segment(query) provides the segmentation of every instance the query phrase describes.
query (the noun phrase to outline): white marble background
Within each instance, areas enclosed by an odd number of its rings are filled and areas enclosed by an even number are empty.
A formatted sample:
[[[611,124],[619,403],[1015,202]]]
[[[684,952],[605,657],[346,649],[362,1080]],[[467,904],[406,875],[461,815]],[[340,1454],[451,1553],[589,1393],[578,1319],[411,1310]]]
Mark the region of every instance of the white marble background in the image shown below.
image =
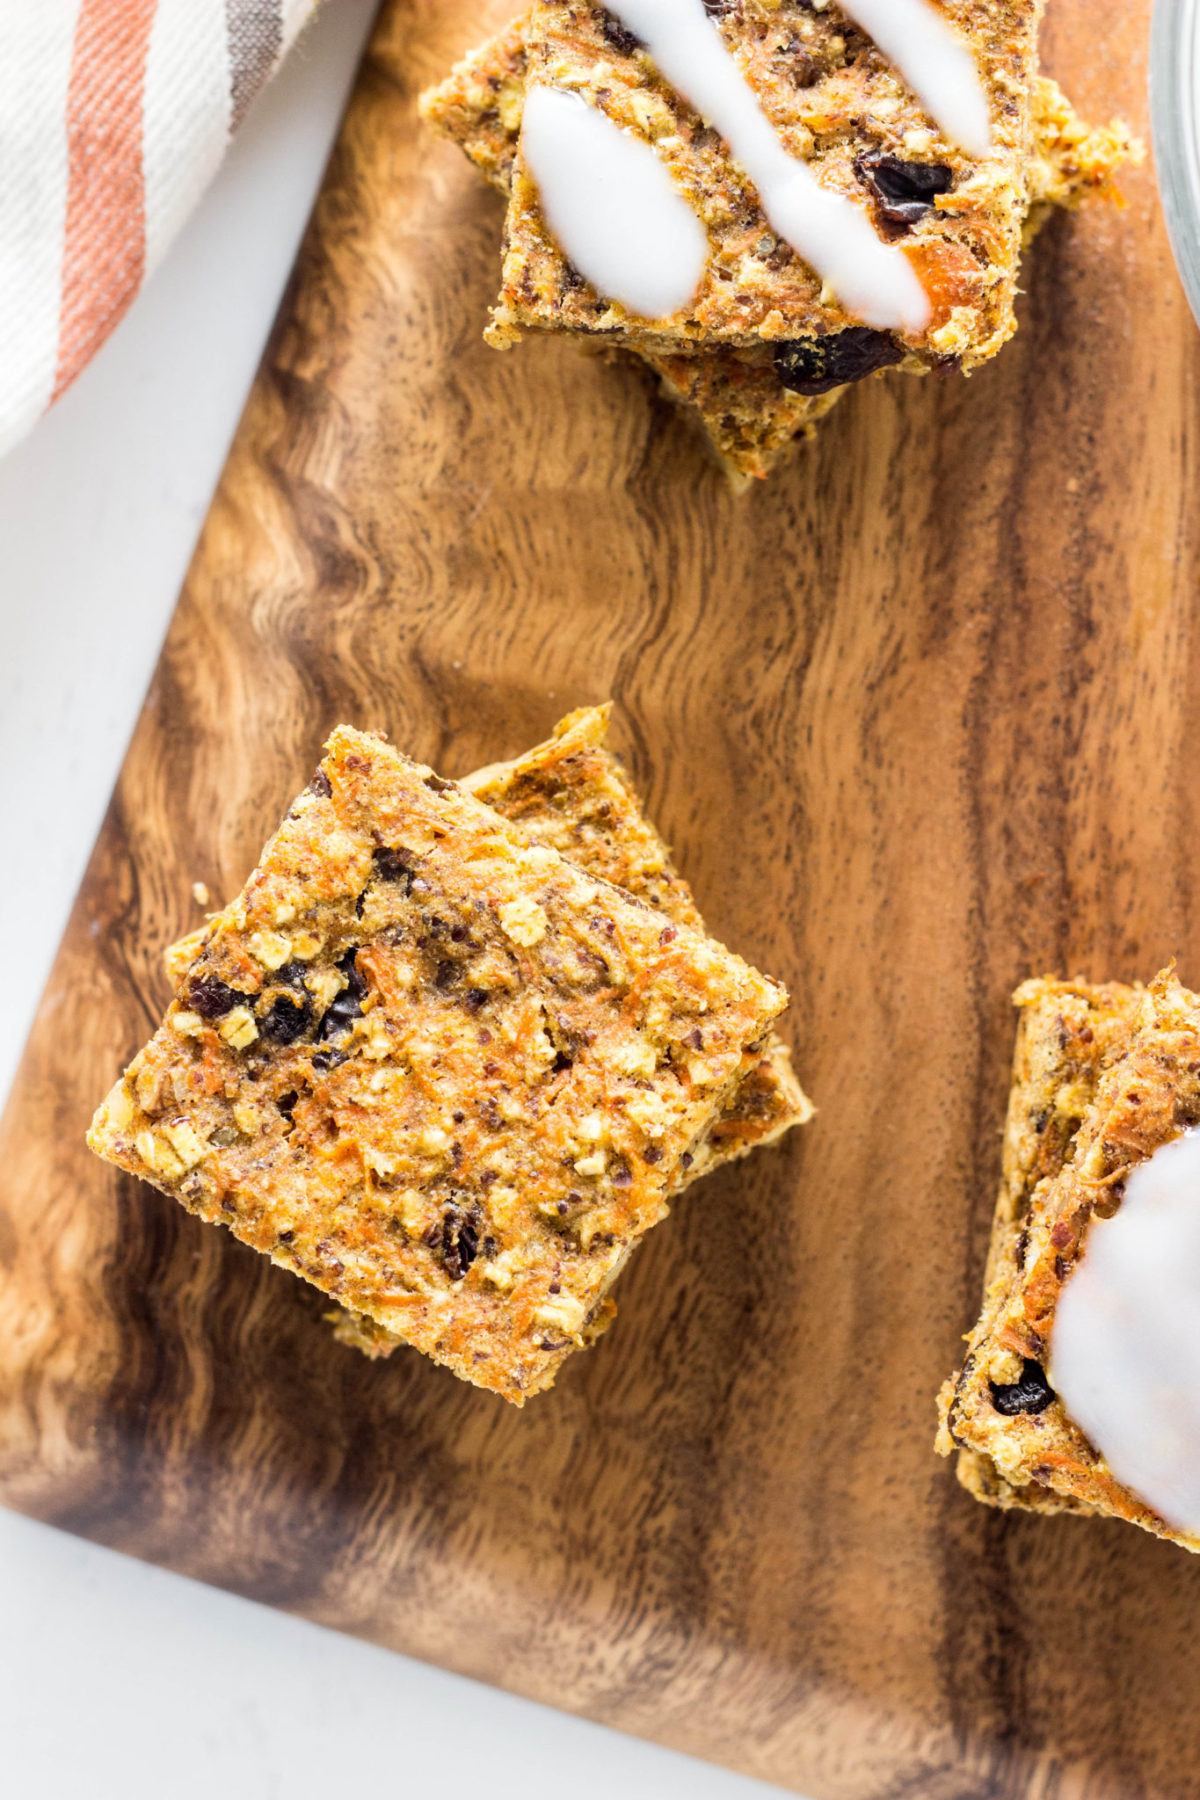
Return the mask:
[[[213,189],[170,257],[99,358],[30,439],[0,465],[0,829],[10,879],[0,881],[0,940],[8,950],[0,1001],[0,1097],[7,1090],[299,238],[367,25],[372,0],[328,0],[316,25],[251,118]],[[60,1800],[325,1800],[335,1788],[446,1800],[525,1800],[540,1789],[587,1800],[749,1800],[774,1790],[411,1662],[122,1557],[6,1513],[0,1516],[0,1792]]]

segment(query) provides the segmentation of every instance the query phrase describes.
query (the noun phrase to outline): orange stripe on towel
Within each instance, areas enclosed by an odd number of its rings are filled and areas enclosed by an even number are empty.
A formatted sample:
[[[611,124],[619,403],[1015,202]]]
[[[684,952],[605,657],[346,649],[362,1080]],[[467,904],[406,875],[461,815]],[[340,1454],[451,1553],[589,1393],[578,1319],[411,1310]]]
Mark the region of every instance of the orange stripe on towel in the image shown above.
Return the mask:
[[[69,85],[67,123],[69,168],[60,311],[58,360],[53,400],[58,398],[123,316],[139,289],[145,270],[145,224],[142,137],[144,84],[151,28],[158,0],[82,0],[76,31]]]

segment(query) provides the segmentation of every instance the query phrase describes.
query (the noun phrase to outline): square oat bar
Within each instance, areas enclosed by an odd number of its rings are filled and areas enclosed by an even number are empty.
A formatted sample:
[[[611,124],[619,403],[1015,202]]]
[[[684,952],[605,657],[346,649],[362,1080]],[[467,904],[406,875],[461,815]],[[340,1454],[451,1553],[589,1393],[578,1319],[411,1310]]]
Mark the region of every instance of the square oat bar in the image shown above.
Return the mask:
[[[588,873],[609,881],[658,909],[675,923],[703,932],[704,925],[687,882],[674,867],[667,847],[646,814],[619,763],[606,744],[611,705],[580,709],[559,723],[551,739],[512,761],[486,768],[464,778],[461,784],[536,842],[547,844]],[[774,1034],[746,1054],[734,1092],[679,1166],[675,1191],[680,1191],[712,1169],[777,1141],[786,1131],[811,1119],[815,1110],[796,1077],[787,1046]],[[335,1314],[338,1336],[373,1356],[388,1354],[402,1342],[371,1321]],[[171,946],[165,957],[174,986],[180,987],[209,934],[207,926]]]
[[[657,380],[667,397],[694,417],[726,471],[737,484],[765,476],[777,455],[798,439],[811,434],[817,421],[835,405],[839,389],[819,396],[789,391],[780,379],[769,347],[725,348],[719,346],[695,354],[613,349],[611,355],[627,353],[639,358]],[[445,81],[421,96],[422,117],[458,145],[492,185],[508,196],[518,147],[526,83],[525,33],[530,15],[519,15],[504,31],[462,60]]]
[[[579,709],[558,723],[551,738],[518,758],[463,777],[460,784],[535,842],[549,845],[588,874],[599,877],[664,913],[673,923],[707,932],[688,883],[675,868],[668,848],[650,820],[607,741],[610,704]],[[786,1045],[774,1034],[743,1058],[743,1070],[731,1096],[681,1165],[678,1185],[683,1188],[713,1168],[777,1141],[789,1128],[810,1121],[815,1109],[796,1077]],[[164,959],[174,987],[180,987],[211,930],[207,925],[167,948]]]
[[[1004,1148],[1003,1176],[993,1228],[980,1320],[967,1338],[967,1358],[939,1395],[939,1452],[958,1458],[958,1479],[977,1499],[999,1508],[1121,1517],[1194,1550],[1200,1538],[1173,1528],[1117,1476],[1069,1413],[1053,1386],[1052,1340],[1056,1315],[1065,1288],[1086,1255],[1091,1222],[1114,1217],[1128,1175],[1200,1118],[1200,1000],[1167,974],[1147,988],[1044,980],[1026,982],[1015,996],[1021,1011]]]
[[[662,911],[672,922],[702,932],[707,931],[688,884],[675,868],[666,844],[646,815],[616,756],[605,745],[611,705],[577,710],[559,723],[551,739],[515,760],[467,776],[462,785],[537,842],[548,844],[589,874],[602,878]],[[788,1130],[811,1119],[815,1110],[796,1079],[787,1047],[775,1036],[746,1054],[742,1073],[729,1099],[695,1146],[679,1176],[681,1187],[719,1165],[777,1141]]]
[[[513,172],[501,295],[489,336],[501,347],[528,330],[567,329],[666,352],[697,344],[768,345],[783,358],[794,382],[830,387],[890,364],[929,368],[952,362],[968,369],[993,356],[1016,328],[1013,308],[1028,192],[1040,0],[943,0],[938,8],[972,61],[991,129],[988,149],[965,150],[929,113],[886,54],[836,5],[815,9],[805,0],[739,0],[706,9],[733,65],[770,123],[786,156],[873,227],[877,260],[890,247],[887,265],[928,303],[924,323],[905,316],[876,329],[862,306],[852,312],[768,217],[769,208],[727,140],[666,80],[646,47],[611,11],[591,0],[536,0],[526,27],[527,84],[575,95],[652,150],[705,227],[710,253],[690,302],[663,317],[644,318],[600,293],[568,261],[546,221],[523,135]]]
[[[765,476],[785,450],[808,435],[846,389],[838,386],[816,396],[789,389],[769,344],[745,348],[719,346],[670,354],[651,351],[612,351],[640,357],[669,397],[697,422],[735,485]],[[459,146],[490,183],[508,195],[518,146],[526,82],[526,13],[518,16],[504,31],[462,60],[445,81],[422,96],[422,116]],[[1024,235],[1026,246],[1053,206],[1072,208],[1088,195],[1115,196],[1114,172],[1136,152],[1127,130],[1119,124],[1095,130],[1082,123],[1053,81],[1040,76],[1034,89],[1034,128]]]
[[[727,951],[526,839],[479,801],[377,739],[342,726],[332,736],[319,772],[267,846],[239,901],[217,919],[164,1021],[98,1112],[88,1141],[100,1155],[155,1185],[466,1379],[521,1405],[612,1317],[608,1289],[639,1238],[664,1216],[680,1162],[707,1128],[786,1000],[784,991]]]

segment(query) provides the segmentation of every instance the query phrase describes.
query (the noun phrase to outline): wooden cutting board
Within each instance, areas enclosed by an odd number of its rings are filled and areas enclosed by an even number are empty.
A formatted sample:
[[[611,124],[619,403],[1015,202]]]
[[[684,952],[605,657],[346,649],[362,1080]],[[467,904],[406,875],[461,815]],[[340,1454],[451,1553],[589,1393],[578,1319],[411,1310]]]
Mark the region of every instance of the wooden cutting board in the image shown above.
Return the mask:
[[[1196,1663],[1200,1563],[1123,1525],[998,1517],[972,1503],[932,1453],[933,1398],[977,1306],[1011,1047],[1010,989],[1030,971],[1146,978],[1173,954],[1200,981],[1199,357],[1147,173],[1128,179],[1129,207],[1053,223],[1033,254],[1018,341],[971,382],[893,379],[858,390],[773,483],[735,499],[677,418],[631,373],[549,341],[497,356],[479,338],[496,275],[501,206],[457,155],[418,127],[414,96],[512,6],[397,0],[385,10],[37,1021],[0,1137],[0,1494],[8,1505],[205,1580],[818,1796],[1200,1796]],[[322,1297],[86,1153],[90,1110],[166,1003],[161,947],[199,919],[191,883],[233,893],[338,719],[378,728],[449,774],[519,751],[571,707],[612,694],[634,770],[718,933],[791,984],[790,1038],[821,1115],[811,1128],[688,1195],[623,1280],[616,1329],[521,1415],[407,1353],[372,1367],[319,1327]],[[1090,0],[1053,0],[1044,59],[1086,109],[1144,120],[1146,0],[1108,12],[1097,43]]]

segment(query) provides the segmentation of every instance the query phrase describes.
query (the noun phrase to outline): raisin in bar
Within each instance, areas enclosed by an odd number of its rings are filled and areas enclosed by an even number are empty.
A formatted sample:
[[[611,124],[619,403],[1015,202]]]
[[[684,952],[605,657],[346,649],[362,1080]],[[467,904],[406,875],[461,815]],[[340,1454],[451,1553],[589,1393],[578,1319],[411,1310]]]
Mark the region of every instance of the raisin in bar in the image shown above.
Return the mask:
[[[342,726],[331,737],[319,772],[267,846],[239,901],[219,917],[160,1028],[98,1111],[88,1141],[101,1156],[144,1178],[459,1375],[518,1404],[552,1382],[565,1356],[588,1343],[613,1315],[608,1289],[641,1236],[664,1216],[680,1162],[712,1122],[787,999],[783,989],[720,947],[527,839],[479,801],[377,739]]]
[[[959,1481],[981,1501],[1004,1510],[1063,1511],[1122,1518],[1191,1549],[1200,1549],[1196,1518],[1158,1511],[1148,1490],[1161,1470],[1119,1429],[1106,1446],[1113,1399],[1124,1400],[1121,1381],[1106,1398],[1097,1366],[1078,1374],[1078,1332],[1081,1275],[1110,1274],[1115,1240],[1107,1233],[1135,1179],[1143,1180],[1165,1149],[1174,1156],[1200,1120],[1200,1001],[1167,973],[1149,987],[1042,980],[1025,983],[1015,998],[1021,1011],[1005,1140],[1003,1178],[996,1210],[980,1319],[968,1338],[967,1357],[939,1395],[939,1452],[957,1456]],[[1141,1413],[1144,1347],[1120,1310],[1103,1313],[1102,1338],[1141,1373],[1129,1379]],[[1087,1430],[1068,1408],[1093,1406],[1100,1392],[1100,1411]],[[1151,1398],[1170,1401],[1171,1378]],[[1165,1282],[1160,1305],[1168,1308],[1170,1284]],[[1116,1242],[1132,1270],[1138,1261]]]
[[[676,354],[613,351],[641,358],[666,394],[696,421],[735,486],[765,477],[779,457],[800,438],[807,438],[845,390],[837,386],[820,395],[799,393],[786,385],[790,371],[777,365],[772,346],[719,347]],[[491,184],[508,194],[517,150],[526,83],[525,33],[527,13],[462,61],[445,81],[422,96],[422,117],[457,144]],[[1041,76],[1035,84],[1033,148],[1028,173],[1028,208],[1023,235],[1026,246],[1054,207],[1072,209],[1088,196],[1115,198],[1114,172],[1137,151],[1126,129],[1118,124],[1095,130],[1081,122],[1055,83]]]

